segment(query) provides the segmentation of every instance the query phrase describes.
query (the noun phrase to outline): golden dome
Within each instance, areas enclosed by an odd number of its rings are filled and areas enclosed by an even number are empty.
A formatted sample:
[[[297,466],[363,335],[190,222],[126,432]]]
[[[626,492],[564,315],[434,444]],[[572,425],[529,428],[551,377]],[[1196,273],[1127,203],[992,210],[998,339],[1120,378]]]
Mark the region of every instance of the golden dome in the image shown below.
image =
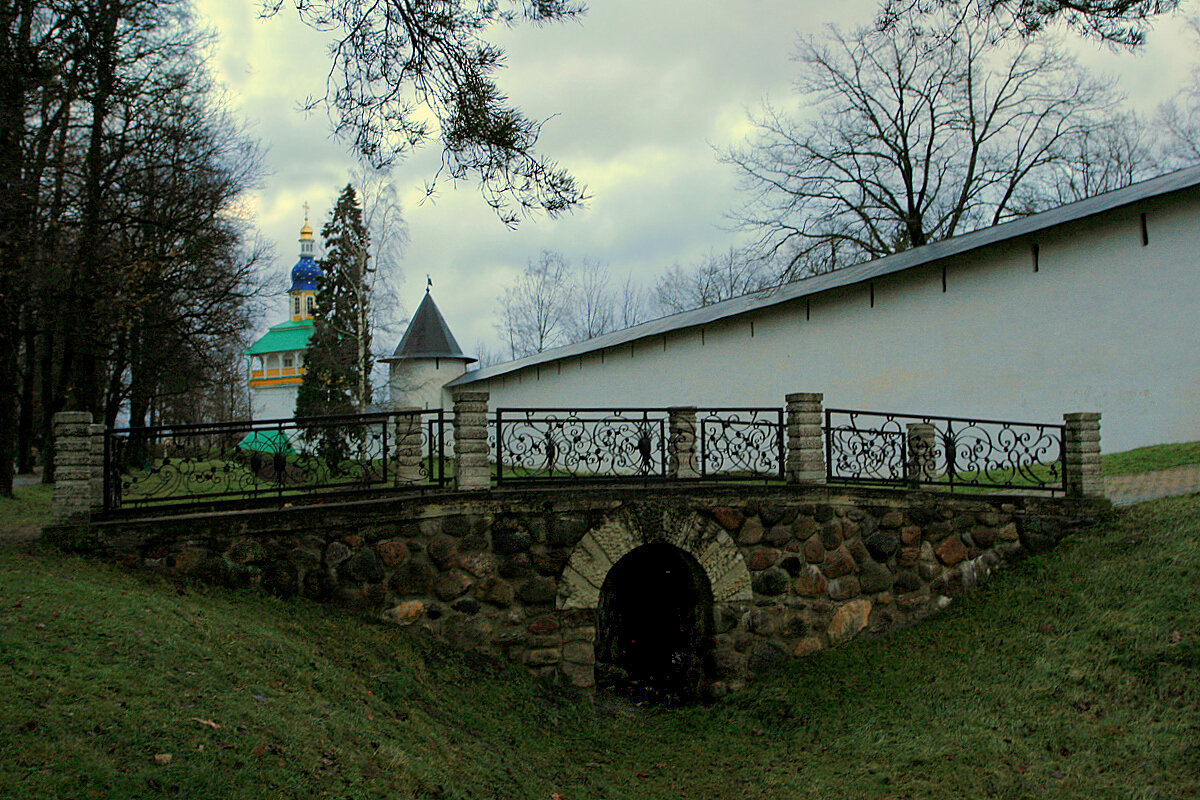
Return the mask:
[[[309,206],[307,202],[303,205],[305,212],[305,220],[300,232],[300,241],[309,241],[313,239],[313,229],[310,227],[308,218]]]

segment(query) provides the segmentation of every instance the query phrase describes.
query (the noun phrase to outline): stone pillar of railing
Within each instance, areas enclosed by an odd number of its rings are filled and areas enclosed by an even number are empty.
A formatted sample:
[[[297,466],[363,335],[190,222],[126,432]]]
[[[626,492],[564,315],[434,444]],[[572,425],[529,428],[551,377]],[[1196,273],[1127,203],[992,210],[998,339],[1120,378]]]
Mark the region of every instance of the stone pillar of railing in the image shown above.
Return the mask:
[[[92,510],[99,512],[103,510],[104,502],[104,438],[105,426],[101,423],[94,423],[88,426],[88,434],[90,439],[91,469],[90,485]]]
[[[906,428],[906,444],[907,456],[905,468],[905,476],[908,480],[916,482],[932,482],[936,477],[936,468],[934,456],[937,432],[934,425],[927,423],[907,423]]]
[[[491,483],[491,470],[488,457],[489,451],[487,438],[489,393],[478,391],[462,391],[454,394],[454,417],[455,487],[460,490],[487,490]]]
[[[53,422],[55,441],[55,481],[50,518],[50,525],[85,525],[90,522],[92,509],[102,504],[102,440],[103,426],[92,426],[92,415],[87,412],[64,411],[54,415]],[[101,474],[100,491],[96,491],[96,472]],[[99,452],[94,442],[98,437],[101,441]],[[94,436],[93,429],[100,428],[100,437]]]
[[[1065,432],[1064,443],[1066,488],[1068,495],[1075,497],[1104,497],[1105,491],[1100,445],[1100,413],[1091,412],[1064,413]]]
[[[694,478],[700,476],[699,464],[697,458],[696,420],[697,408],[693,406],[668,407],[669,438],[668,443],[668,477],[673,478]]]
[[[421,466],[424,455],[422,435],[422,418],[419,407],[411,406],[397,408],[395,416],[395,441],[396,454],[394,462],[396,466],[394,481],[395,485],[409,485],[421,482]]]
[[[787,459],[785,474],[788,483],[824,483],[826,479],[825,457],[822,432],[823,420],[823,393],[794,393],[786,395]]]

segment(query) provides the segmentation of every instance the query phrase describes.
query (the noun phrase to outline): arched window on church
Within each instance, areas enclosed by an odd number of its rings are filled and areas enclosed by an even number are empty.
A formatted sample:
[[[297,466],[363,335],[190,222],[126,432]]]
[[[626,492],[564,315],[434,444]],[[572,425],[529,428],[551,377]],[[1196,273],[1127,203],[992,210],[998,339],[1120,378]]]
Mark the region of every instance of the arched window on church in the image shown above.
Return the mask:
[[[266,367],[268,372],[279,372],[280,364],[278,355],[273,354],[267,357]]]
[[[301,304],[299,296],[294,296],[294,308],[293,315],[299,317],[301,312]]]
[[[294,367],[294,362],[293,355],[290,353],[283,355],[283,367],[286,369],[290,369]]]
[[[310,295],[306,297],[306,315],[310,317],[314,315],[315,302],[314,297]]]

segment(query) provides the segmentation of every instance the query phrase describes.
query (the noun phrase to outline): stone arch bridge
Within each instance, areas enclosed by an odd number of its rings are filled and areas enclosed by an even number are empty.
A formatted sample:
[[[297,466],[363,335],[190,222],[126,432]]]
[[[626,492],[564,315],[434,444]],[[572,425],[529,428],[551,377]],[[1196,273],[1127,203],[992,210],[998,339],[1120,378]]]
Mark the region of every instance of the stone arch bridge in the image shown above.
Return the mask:
[[[459,394],[453,418],[453,484],[445,479],[446,427],[442,412],[410,410],[307,422],[310,439],[358,423],[357,448],[378,442],[381,452],[358,459],[361,477],[386,483],[376,494],[310,491],[300,481],[328,482],[332,476],[279,419],[252,431],[253,422],[117,431],[97,430],[86,414],[59,414],[55,516],[45,538],[67,548],[97,553],[145,570],[329,602],[517,663],[563,683],[670,701],[725,694],[768,666],[912,623],[935,611],[1008,560],[1048,545],[1101,510],[1098,414],[1066,415],[1064,426],[822,410],[820,395],[789,394],[785,413],[777,409],[623,409],[590,417],[584,411],[498,409],[490,416],[485,393]],[[227,503],[201,512],[167,504],[155,511],[143,487],[156,484]],[[274,498],[248,497],[249,508],[227,505],[235,481],[278,489]],[[969,494],[949,492],[966,479]]]
[[[859,637],[882,634],[928,616],[1011,558],[1051,545],[1058,536],[1098,513],[1098,502],[1045,497],[969,496],[827,487],[713,486],[689,485],[645,488],[575,487],[432,495],[138,519],[115,519],[46,529],[46,538],[66,548],[101,554],[131,566],[175,576],[325,601],[528,667],[538,674],[578,687],[608,687],[640,696],[717,696],[737,688],[761,669]]]

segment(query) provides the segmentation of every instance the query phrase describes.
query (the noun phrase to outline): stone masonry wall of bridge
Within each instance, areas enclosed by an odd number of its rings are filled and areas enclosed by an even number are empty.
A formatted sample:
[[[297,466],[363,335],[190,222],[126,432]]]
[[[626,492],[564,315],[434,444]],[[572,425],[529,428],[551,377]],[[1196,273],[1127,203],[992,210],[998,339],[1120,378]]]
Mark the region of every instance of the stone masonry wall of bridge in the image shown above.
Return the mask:
[[[690,554],[704,570],[712,590],[713,616],[708,692],[713,697],[737,688],[762,669],[861,637],[881,635],[930,615],[1010,560],[1047,546],[1098,513],[1104,503],[1087,499],[940,494],[808,486],[677,486],[619,488],[575,487],[529,491],[448,492],[444,494],[132,520],[117,519],[47,528],[46,538],[68,549],[99,554],[132,567],[177,577],[324,601],[527,667],[550,679],[579,687],[593,686],[598,597],[609,568],[639,544],[664,541]]]

